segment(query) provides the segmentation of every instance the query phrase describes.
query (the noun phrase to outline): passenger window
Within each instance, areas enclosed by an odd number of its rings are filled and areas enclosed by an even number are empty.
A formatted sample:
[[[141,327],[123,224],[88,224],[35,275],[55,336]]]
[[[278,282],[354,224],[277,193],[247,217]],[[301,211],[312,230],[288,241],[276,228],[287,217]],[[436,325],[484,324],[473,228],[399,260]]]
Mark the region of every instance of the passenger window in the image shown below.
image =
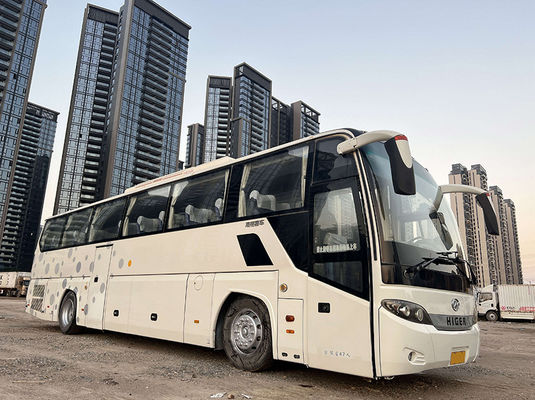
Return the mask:
[[[89,236],[89,242],[118,239],[126,199],[124,198],[119,199],[101,204],[96,207],[94,216],[92,220]]]
[[[223,171],[208,175],[178,182],[174,185],[172,190],[171,211],[168,223],[169,228],[176,228],[199,225],[218,221],[222,220],[223,214],[224,202],[228,176],[228,171]]]
[[[314,181],[317,182],[327,180],[331,180],[354,176],[357,174],[355,160],[352,153],[343,156],[337,153],[337,146],[346,139],[338,137],[322,140],[317,142],[316,146],[314,170]]]
[[[314,203],[313,249],[317,262],[313,263],[311,272],[318,276],[360,293],[364,291],[363,263],[358,258],[357,252],[361,249],[361,242],[359,234],[359,228],[352,189],[348,187],[315,194]]]
[[[87,233],[88,233],[91,215],[93,208],[88,208],[68,215],[65,231],[62,238],[62,247],[72,246],[85,244],[87,239]]]
[[[130,199],[126,217],[123,227],[123,236],[134,236],[139,234],[159,232],[163,230],[165,215],[170,190],[170,186],[166,186],[147,191],[133,196]]]
[[[62,217],[58,218],[55,218],[47,221],[44,228],[43,233],[40,240],[40,251],[47,251],[56,249],[59,247],[63,230],[65,226],[66,217]]]
[[[314,253],[333,253],[349,251],[356,251],[360,250],[360,242],[357,218],[352,190],[350,187],[326,192],[318,193],[314,196]]]
[[[250,162],[244,166],[241,182],[239,198],[238,217],[252,216],[304,207],[305,189],[305,184],[308,156],[308,145],[303,147],[291,149],[266,158]]]

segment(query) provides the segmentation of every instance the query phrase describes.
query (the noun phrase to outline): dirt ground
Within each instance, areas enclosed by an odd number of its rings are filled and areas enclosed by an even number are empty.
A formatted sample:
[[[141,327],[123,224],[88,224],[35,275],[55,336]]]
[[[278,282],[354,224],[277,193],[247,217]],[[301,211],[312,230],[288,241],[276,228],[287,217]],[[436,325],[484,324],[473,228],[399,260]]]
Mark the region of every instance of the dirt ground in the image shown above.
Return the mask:
[[[115,333],[90,331],[74,336],[63,335],[56,324],[34,318],[24,312],[24,299],[2,298],[0,300],[0,399],[11,399],[209,399],[212,394],[225,392],[224,399],[231,395],[236,399],[247,399],[242,393],[253,399],[291,399],[298,398],[357,399],[408,398],[413,399],[535,399],[535,323],[479,322],[482,331],[480,356],[476,363],[453,368],[447,368],[385,380],[373,381],[353,376],[312,369],[289,363],[278,362],[272,370],[259,373],[248,373],[233,368],[227,361],[223,352],[187,345]]]

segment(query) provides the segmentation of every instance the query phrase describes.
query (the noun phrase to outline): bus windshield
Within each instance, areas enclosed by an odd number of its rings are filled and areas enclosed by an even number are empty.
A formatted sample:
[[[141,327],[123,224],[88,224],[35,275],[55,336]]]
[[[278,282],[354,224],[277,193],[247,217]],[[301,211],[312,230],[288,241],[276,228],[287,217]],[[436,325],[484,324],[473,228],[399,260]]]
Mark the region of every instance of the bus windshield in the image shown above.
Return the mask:
[[[462,261],[464,257],[458,227],[449,203],[444,197],[437,197],[439,188],[427,170],[418,163],[414,162],[416,189],[416,195],[399,195],[394,192],[388,156],[382,143],[372,143],[362,148],[372,171],[372,177],[375,183],[378,215],[382,236],[381,245],[382,249],[382,279],[384,283],[403,284],[464,292],[470,292],[470,273]],[[418,265],[425,265],[425,268],[414,268]]]

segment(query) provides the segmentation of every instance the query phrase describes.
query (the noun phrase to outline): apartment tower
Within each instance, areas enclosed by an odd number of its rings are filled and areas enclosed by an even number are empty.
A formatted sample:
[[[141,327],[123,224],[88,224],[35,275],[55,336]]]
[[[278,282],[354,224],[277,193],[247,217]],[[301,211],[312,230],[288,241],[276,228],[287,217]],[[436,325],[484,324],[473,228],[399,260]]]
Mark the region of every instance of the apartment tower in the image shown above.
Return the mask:
[[[203,157],[205,132],[204,126],[198,123],[193,124],[189,125],[188,129],[186,151],[186,155],[185,168],[193,167],[202,164]]]
[[[17,269],[21,242],[24,229],[17,224],[25,220],[25,216],[28,192],[23,191],[18,178],[24,169],[30,168],[25,172],[31,176],[31,154],[27,153],[24,134],[24,117],[28,104],[28,98],[35,60],[46,3],[44,0],[0,0],[1,17],[0,22],[0,240],[1,244],[0,255],[0,270]],[[43,205],[36,204],[37,209]]]
[[[483,211],[477,204],[475,196],[461,193],[452,193],[450,196],[451,204],[459,226],[463,245],[466,251],[468,260],[475,268],[479,286],[483,287],[494,283],[498,283],[498,275],[494,247],[494,243],[491,239],[486,230]],[[487,174],[484,168],[480,164],[472,165],[470,170],[460,164],[454,164],[449,175],[449,183],[456,184],[466,184],[478,187],[487,190]]]
[[[230,136],[231,114],[232,90],[232,77],[209,76],[207,80],[204,126],[205,130],[205,135],[204,154],[201,163],[212,161],[230,154]]]
[[[127,0],[118,13],[88,4],[84,16],[62,161],[54,211],[60,213],[123,192],[127,187],[179,170],[181,163],[178,158],[189,34],[190,26],[150,0]]]
[[[237,65],[234,69],[234,87],[232,111],[230,155],[236,158],[255,153],[270,148],[269,137],[271,115],[272,87],[272,81],[261,73],[245,63]]]

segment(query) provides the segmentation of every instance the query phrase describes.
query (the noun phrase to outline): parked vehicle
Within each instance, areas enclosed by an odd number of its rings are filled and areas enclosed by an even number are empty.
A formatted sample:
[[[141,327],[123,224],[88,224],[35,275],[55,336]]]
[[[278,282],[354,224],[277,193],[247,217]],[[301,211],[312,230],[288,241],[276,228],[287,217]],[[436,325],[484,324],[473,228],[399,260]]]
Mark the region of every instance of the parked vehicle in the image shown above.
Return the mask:
[[[11,296],[16,297],[26,296],[27,291],[30,281],[30,273],[13,271],[11,272],[6,272],[0,273],[0,294],[7,296]]]
[[[490,285],[481,289],[478,297],[478,312],[479,316],[484,317],[489,321],[495,321],[499,319],[512,319],[535,320],[535,285]]]
[[[474,194],[484,212],[488,233],[498,233],[497,221],[486,191],[465,185],[437,185],[427,170],[411,158],[407,137],[392,131],[365,132],[343,129],[312,136],[238,159],[223,158],[127,188],[125,193],[48,219],[37,247],[26,311],[39,319],[59,322],[60,330],[69,335],[82,327],[135,334],[225,350],[233,366],[254,372],[269,367],[275,358],[317,368],[375,378],[420,372],[428,369],[474,362],[479,352],[479,330],[472,286],[475,280],[464,258],[460,235],[449,202],[443,200],[445,193],[458,192]]]

